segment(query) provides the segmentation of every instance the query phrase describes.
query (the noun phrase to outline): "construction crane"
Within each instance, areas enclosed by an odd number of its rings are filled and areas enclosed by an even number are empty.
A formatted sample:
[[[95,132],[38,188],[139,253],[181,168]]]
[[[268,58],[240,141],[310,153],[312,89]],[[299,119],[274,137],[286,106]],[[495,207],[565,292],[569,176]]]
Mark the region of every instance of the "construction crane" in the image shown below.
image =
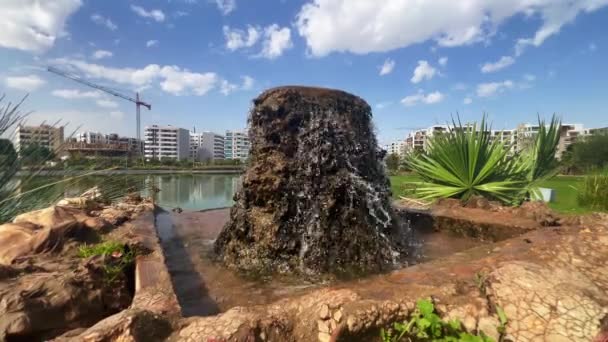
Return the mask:
[[[49,66],[47,70],[58,75],[88,86],[99,90],[109,94],[123,99],[131,102],[135,103],[136,107],[136,125],[137,129],[136,136],[138,143],[141,141],[140,114],[140,106],[143,106],[149,110],[151,110],[151,104],[149,104],[140,100],[140,97],[137,91],[134,98],[130,97],[117,92],[108,88],[95,84],[75,75],[70,74],[54,67]]]

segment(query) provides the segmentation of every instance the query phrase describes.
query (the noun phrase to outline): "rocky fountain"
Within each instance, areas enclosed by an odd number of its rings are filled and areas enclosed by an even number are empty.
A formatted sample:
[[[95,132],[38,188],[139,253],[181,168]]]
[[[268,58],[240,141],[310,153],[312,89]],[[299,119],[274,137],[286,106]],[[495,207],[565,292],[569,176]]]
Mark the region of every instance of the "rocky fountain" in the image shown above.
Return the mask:
[[[215,243],[215,249],[220,259],[227,267],[248,273],[296,273],[315,276],[326,273],[374,272],[386,269],[393,265],[404,251],[403,228],[397,222],[391,208],[389,184],[381,162],[383,154],[378,148],[371,121],[371,108],[363,99],[342,91],[328,89],[290,86],[271,89],[256,97],[249,119],[251,146],[249,166],[243,177],[243,187],[236,195],[236,203],[230,212],[230,219]]]

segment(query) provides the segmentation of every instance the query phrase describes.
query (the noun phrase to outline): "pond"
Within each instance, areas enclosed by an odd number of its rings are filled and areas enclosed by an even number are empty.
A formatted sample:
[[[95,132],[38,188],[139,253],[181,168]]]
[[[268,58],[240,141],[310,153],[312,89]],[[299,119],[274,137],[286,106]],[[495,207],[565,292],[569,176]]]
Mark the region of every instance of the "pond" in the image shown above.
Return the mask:
[[[171,209],[179,207],[185,210],[198,210],[230,207],[233,203],[233,197],[240,183],[240,175],[236,174],[118,174],[114,175],[101,175],[66,178],[51,176],[40,176],[26,181],[18,181],[17,186],[20,191],[24,192],[42,186],[46,186],[40,191],[36,191],[35,195],[42,206],[63,197],[75,197],[93,186],[100,186],[103,192],[114,198],[123,195],[130,187],[141,189],[144,195],[153,195],[158,205],[166,209]]]

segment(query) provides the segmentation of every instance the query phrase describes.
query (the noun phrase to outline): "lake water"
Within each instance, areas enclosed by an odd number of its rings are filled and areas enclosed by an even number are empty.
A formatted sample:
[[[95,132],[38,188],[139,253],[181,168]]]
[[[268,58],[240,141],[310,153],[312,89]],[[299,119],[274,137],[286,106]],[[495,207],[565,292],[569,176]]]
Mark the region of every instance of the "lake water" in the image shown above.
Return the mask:
[[[198,210],[227,207],[232,206],[234,193],[240,185],[240,175],[236,174],[162,174],[130,175],[123,174],[119,175],[91,176],[80,177],[66,182],[60,177],[38,177],[20,186],[21,191],[26,191],[32,188],[47,185],[43,190],[36,192],[35,196],[47,199],[46,203],[65,197],[76,196],[94,186],[100,186],[103,192],[114,198],[122,196],[129,188],[141,189],[144,195],[152,195],[159,206],[169,209],[179,207],[185,210]]]

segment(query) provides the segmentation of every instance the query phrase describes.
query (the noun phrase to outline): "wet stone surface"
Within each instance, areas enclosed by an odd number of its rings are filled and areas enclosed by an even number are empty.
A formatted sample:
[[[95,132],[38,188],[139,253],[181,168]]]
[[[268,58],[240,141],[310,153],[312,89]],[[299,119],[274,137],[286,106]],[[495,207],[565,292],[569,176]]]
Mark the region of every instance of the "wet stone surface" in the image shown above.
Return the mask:
[[[301,87],[282,87],[266,91],[256,98],[249,118],[251,147],[249,165],[243,177],[242,189],[236,195],[236,203],[232,209],[230,222],[226,225],[215,243],[215,248],[220,260],[229,268],[252,274],[299,274],[305,277],[313,277],[326,273],[345,273],[372,272],[387,269],[405,252],[407,243],[401,227],[395,219],[390,204],[389,182],[381,162],[383,155],[380,151],[371,124],[371,107],[359,97],[337,90]]]

